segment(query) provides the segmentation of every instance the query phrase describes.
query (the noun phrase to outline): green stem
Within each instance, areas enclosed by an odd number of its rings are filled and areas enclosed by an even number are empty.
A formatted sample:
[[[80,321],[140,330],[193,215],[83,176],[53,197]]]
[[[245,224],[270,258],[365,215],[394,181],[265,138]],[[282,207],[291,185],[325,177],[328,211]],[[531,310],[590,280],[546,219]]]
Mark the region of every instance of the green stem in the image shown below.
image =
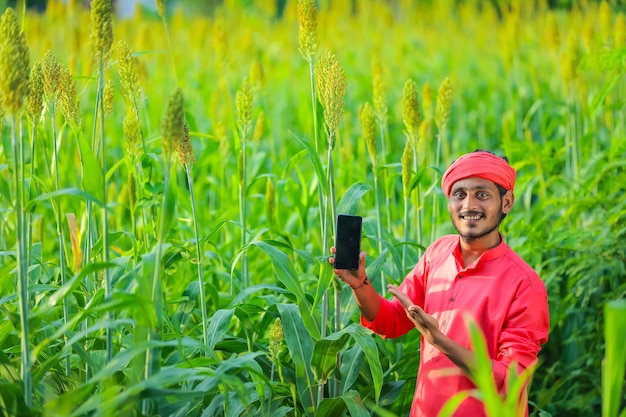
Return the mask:
[[[196,247],[197,267],[198,280],[202,319],[203,340],[206,347],[208,344],[208,323],[204,285],[202,270],[202,257],[200,245],[199,227],[198,225],[196,207],[195,198],[191,173],[191,166],[185,163],[185,170],[186,172],[190,195],[195,238]]]
[[[29,338],[30,333],[29,322],[28,266],[24,236],[23,195],[24,184],[23,177],[20,177],[20,172],[23,172],[23,146],[18,139],[17,128],[17,118],[14,114],[11,120],[12,130],[15,185],[16,199],[15,205],[16,221],[16,247],[17,269],[17,290],[19,301],[21,336],[21,371],[24,388],[24,401],[29,408],[32,404],[32,383],[30,349]]]
[[[378,240],[377,244],[379,253],[380,255],[383,251],[383,235],[382,218],[383,216],[381,204],[381,196],[379,180],[378,175],[378,170],[376,166],[373,167],[374,176],[373,174],[374,183],[375,201],[377,217],[376,215]],[[386,294],[386,279],[384,271],[381,270],[380,274],[381,280],[381,291],[383,298]]]
[[[402,262],[402,270],[401,275],[404,276],[407,272],[406,261],[407,263],[408,245],[410,237],[410,195],[404,196],[404,223],[403,221],[404,229],[404,239]]]
[[[102,223],[103,261],[107,264],[110,260],[108,233],[108,225],[107,212],[108,208],[107,183],[106,177],[108,169],[107,164],[106,151],[105,118],[104,103],[102,99],[104,82],[104,64],[102,59],[99,60],[99,70],[98,89],[97,96],[100,98],[97,110],[100,114],[101,153],[102,173],[103,206],[102,211]],[[112,360],[113,343],[112,338],[112,330],[108,325],[106,328],[106,364]],[[110,268],[105,268],[105,299],[110,300],[112,290]],[[112,318],[112,314],[107,311],[107,321],[110,322]]]
[[[439,212],[438,207],[438,194],[435,192],[433,192],[433,203],[431,216],[431,242],[435,242],[436,234],[438,216]],[[435,166],[438,167],[440,163],[442,138],[442,130],[440,130],[437,136],[436,149]],[[435,173],[435,183],[439,182],[439,177],[437,173]]]
[[[62,217],[60,203],[60,197],[57,196],[54,200],[57,203],[52,205],[55,209],[56,225],[56,230],[59,248],[59,263],[62,286],[64,286],[67,282],[66,273],[64,239],[64,235],[62,225]],[[58,144],[58,139],[55,118],[55,110],[54,105],[50,105],[50,111],[53,134],[53,152],[54,174],[55,190],[58,191],[62,188],[60,186]],[[67,325],[69,318],[69,307],[64,297],[63,302],[63,317],[64,325]],[[66,376],[70,377],[70,357],[69,355],[65,357],[66,369]],[[65,342],[67,343],[67,335],[64,335]]]
[[[239,193],[240,213],[240,219],[242,243],[242,249],[248,243],[247,238],[246,215],[246,209],[247,201],[246,196],[247,178],[246,143],[246,131],[244,127],[242,132],[241,145],[242,158],[241,163],[242,177],[240,181]],[[245,252],[242,256],[242,279],[243,287],[246,288],[249,286],[248,275],[247,254]]]

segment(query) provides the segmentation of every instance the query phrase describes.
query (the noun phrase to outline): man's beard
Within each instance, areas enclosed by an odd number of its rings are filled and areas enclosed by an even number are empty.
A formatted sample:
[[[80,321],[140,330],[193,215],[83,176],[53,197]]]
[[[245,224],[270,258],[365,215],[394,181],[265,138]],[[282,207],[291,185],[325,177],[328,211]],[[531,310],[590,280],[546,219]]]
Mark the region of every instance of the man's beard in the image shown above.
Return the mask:
[[[494,231],[498,229],[503,217],[502,207],[501,207],[496,215],[497,221],[494,222],[493,226],[484,231],[480,232],[474,232],[470,229],[468,233],[464,234],[460,231],[454,218],[452,218],[452,222],[453,226],[462,239],[467,242],[471,242],[477,240],[486,236],[490,234]],[[483,215],[483,213],[475,212],[473,211],[465,213],[465,215]],[[456,221],[462,221],[457,216]]]

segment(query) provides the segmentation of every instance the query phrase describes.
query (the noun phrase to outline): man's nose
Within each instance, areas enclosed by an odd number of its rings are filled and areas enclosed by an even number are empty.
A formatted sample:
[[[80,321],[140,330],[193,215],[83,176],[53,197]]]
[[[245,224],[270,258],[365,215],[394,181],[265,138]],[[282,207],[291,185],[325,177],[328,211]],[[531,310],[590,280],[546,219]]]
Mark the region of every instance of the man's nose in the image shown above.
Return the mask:
[[[464,210],[468,210],[468,211],[473,209],[476,208],[476,198],[470,194],[467,194],[465,198],[462,203],[462,207]]]

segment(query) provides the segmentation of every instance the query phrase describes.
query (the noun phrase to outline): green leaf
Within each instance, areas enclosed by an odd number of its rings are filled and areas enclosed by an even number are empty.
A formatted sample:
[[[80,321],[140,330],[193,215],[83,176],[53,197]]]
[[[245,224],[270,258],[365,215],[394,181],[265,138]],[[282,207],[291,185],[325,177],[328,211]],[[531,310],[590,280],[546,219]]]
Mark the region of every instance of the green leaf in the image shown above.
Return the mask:
[[[302,314],[303,321],[306,328],[316,340],[320,338],[320,332],[317,324],[314,320],[313,311],[310,303],[304,292],[300,283],[298,275],[293,264],[289,258],[285,253],[263,241],[254,241],[249,244],[255,246],[269,256],[278,279],[282,282],[289,291],[295,295]],[[233,267],[236,263],[234,260]]]
[[[623,391],[624,379],[626,363],[626,299],[621,299],[606,303],[604,307],[605,325],[604,331],[605,343],[605,358],[602,368],[602,417],[615,417],[624,415],[626,412],[626,408],[619,414]]]
[[[313,165],[318,181],[320,187],[321,187],[323,195],[328,196],[328,186],[326,176],[323,169],[321,161],[318,154],[310,142],[303,139],[291,132],[294,137],[305,147],[309,155],[309,157]]]
[[[317,394],[317,387],[314,381],[314,377],[310,367],[313,349],[313,342],[305,327],[298,307],[292,304],[276,304],[281,317],[281,321],[286,342],[291,358],[294,362],[296,373],[296,384],[299,395],[303,405],[307,411],[311,411],[316,402]]]
[[[317,380],[325,384],[332,373],[336,369],[338,361],[338,353],[343,350],[349,338],[348,334],[344,333],[340,335],[334,334],[319,340],[315,343],[313,353],[311,360],[311,368],[316,379]]]
[[[222,340],[224,336],[227,332],[235,309],[222,309],[217,311],[216,311],[210,319],[208,328],[207,332],[208,336],[208,343],[207,348],[214,349],[216,343]]]
[[[82,162],[82,171],[81,179],[84,190],[92,195],[99,200],[104,201],[104,182],[101,168],[97,158],[93,152],[91,145],[88,143],[85,135],[77,135],[80,155]]]
[[[25,207],[25,210],[29,210],[38,202],[53,199],[60,196],[70,196],[79,198],[85,201],[89,201],[100,207],[104,207],[104,204],[102,200],[97,198],[91,194],[83,190],[75,188],[68,188],[39,195],[33,199],[28,202]]]
[[[351,185],[347,191],[342,196],[340,201],[337,206],[337,214],[352,214],[354,215],[358,214],[359,206],[362,199],[363,195],[372,188],[367,183],[358,182]]]

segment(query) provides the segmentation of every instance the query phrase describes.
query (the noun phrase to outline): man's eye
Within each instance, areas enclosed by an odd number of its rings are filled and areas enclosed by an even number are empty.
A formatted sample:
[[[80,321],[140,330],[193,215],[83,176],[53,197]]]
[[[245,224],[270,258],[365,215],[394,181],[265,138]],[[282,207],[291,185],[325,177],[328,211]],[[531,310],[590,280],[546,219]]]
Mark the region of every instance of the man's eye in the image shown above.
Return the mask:
[[[454,194],[455,198],[460,199],[461,199],[465,198],[465,194],[466,193],[458,192]]]

